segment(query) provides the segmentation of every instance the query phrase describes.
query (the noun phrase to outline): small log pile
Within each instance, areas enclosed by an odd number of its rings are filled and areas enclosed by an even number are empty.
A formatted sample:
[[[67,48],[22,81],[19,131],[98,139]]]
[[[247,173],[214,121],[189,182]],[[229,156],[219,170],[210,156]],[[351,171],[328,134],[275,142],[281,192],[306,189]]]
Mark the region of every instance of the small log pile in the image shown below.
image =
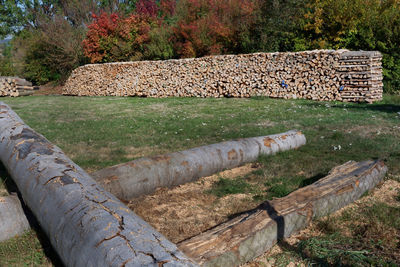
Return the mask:
[[[14,97],[21,96],[32,95],[34,91],[38,89],[38,87],[34,87],[31,82],[27,81],[24,79],[16,77],[0,77],[0,96],[9,96]]]
[[[75,69],[63,88],[63,94],[67,95],[90,96],[134,96],[157,97],[238,97],[267,96],[275,98],[298,98],[325,101],[335,100],[340,101],[372,102],[381,99],[383,89],[382,79],[381,56],[380,52],[350,52],[346,50],[315,50],[291,53],[259,53],[251,54],[211,56],[199,58],[159,61],[149,61],[97,64],[86,65]]]

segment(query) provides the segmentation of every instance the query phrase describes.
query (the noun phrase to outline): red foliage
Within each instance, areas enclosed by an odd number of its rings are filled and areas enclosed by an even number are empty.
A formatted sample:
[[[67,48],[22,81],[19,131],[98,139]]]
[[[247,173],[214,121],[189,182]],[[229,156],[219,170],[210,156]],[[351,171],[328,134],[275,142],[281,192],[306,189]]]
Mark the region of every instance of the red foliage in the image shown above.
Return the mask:
[[[143,15],[152,17],[156,17],[158,13],[159,9],[157,5],[156,0],[139,0],[136,4],[136,13],[140,15]]]
[[[92,15],[94,22],[88,26],[89,30],[88,30],[86,38],[83,42],[84,54],[90,59],[92,63],[99,62],[102,60],[106,53],[106,51],[101,48],[100,41],[103,38],[105,38],[114,33],[118,25],[119,18],[117,14],[108,14],[103,12],[99,15],[94,14]]]
[[[143,44],[150,42],[149,33],[153,25],[157,25],[157,21],[149,16],[149,14],[144,14],[140,15],[136,14],[132,14],[128,17],[124,18],[119,17],[117,14],[110,14],[102,13],[98,16],[94,14],[94,22],[88,26],[89,29],[87,33],[86,38],[83,42],[84,54],[89,58],[92,63],[100,62],[121,61],[136,59],[140,59],[140,53],[143,52]]]
[[[240,42],[239,38],[239,34],[243,29],[250,26],[256,19],[254,11],[258,4],[257,0],[185,0],[178,3],[180,15],[177,25],[174,28],[175,44],[175,48],[178,54],[182,57],[191,57],[202,56],[210,54],[220,54],[231,50]]]
[[[176,0],[160,0],[160,10],[163,16],[171,16],[175,14],[176,4]]]
[[[257,19],[257,9],[260,0],[138,0],[136,7],[136,12],[125,18],[121,18],[116,14],[110,14],[102,13],[94,18],[93,23],[88,26],[89,30],[83,44],[85,54],[93,63],[100,62],[139,60],[145,58],[144,54],[149,55],[149,49],[156,53],[168,52],[170,56],[177,55],[181,57],[195,57],[213,54],[220,54],[228,52],[234,53],[240,51],[243,41],[250,39],[249,30]],[[150,33],[155,43],[151,43]],[[160,31],[152,31],[155,27]],[[168,32],[163,35],[157,33]],[[172,49],[173,45],[174,51],[169,53]],[[167,36],[172,33],[172,37]]]

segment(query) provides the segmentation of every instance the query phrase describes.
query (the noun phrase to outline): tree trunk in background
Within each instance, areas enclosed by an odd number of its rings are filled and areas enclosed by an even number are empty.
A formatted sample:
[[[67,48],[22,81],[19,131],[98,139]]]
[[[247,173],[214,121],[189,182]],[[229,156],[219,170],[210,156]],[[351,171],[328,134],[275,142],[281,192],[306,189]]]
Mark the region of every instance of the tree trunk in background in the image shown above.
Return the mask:
[[[16,195],[10,195],[8,196],[0,197],[0,242],[7,240],[21,234],[30,229],[29,223],[26,217],[20,202]]]
[[[127,163],[121,164],[101,170],[91,174],[93,178],[107,190],[120,199],[125,200],[154,192],[157,187],[171,187],[190,182],[199,178],[211,175],[226,169],[230,169],[255,160],[262,155],[270,155],[282,151],[298,148],[306,143],[306,137],[300,132],[294,130],[285,133],[274,135],[242,139],[204,146],[178,152],[147,158],[141,158]]]
[[[87,173],[74,163],[57,147],[27,126],[8,106],[0,102],[0,158],[21,193],[24,200],[36,217],[49,238],[53,246],[66,266],[192,266],[196,265],[177,249],[175,245],[167,240],[117,199],[98,185]]]
[[[383,162],[377,161],[366,161],[361,163],[349,162],[333,169],[329,175],[309,186],[300,189],[283,198],[267,201],[254,210],[245,213],[231,220],[201,234],[180,243],[178,247],[185,253],[203,266],[236,266],[249,261],[269,250],[279,239],[286,238],[309,225],[313,218],[327,215],[343,207],[361,197],[363,193],[373,188],[383,180],[387,169]]]

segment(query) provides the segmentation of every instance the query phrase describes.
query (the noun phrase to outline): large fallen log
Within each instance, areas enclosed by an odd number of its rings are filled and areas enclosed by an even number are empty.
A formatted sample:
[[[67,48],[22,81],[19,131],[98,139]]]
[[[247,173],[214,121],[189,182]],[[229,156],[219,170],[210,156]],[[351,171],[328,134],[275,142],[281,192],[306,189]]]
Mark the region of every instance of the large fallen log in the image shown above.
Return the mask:
[[[306,143],[306,138],[301,132],[295,131],[290,131],[285,133],[274,135],[242,139],[204,146],[187,150],[154,157],[142,158],[126,163],[103,169],[90,175],[107,190],[120,199],[125,200],[154,192],[157,187],[170,187],[190,182],[200,177],[208,176],[226,169],[230,169],[241,165],[245,163],[255,161],[261,155],[268,155],[283,151],[300,147]]]
[[[74,163],[59,149],[42,136],[31,129],[6,105],[0,102],[0,158],[19,189],[25,202],[30,208],[49,238],[51,243],[66,266],[196,266],[193,262],[180,252],[175,245],[167,240],[111,194],[98,185],[87,173]]]
[[[0,242],[4,241],[21,234],[30,229],[29,223],[22,208],[21,204],[16,194],[7,196],[0,197]]]
[[[365,192],[375,187],[384,177],[387,169],[381,161],[367,161],[362,163],[349,162],[332,170],[329,175],[313,184],[298,190],[283,198],[265,202],[256,209],[245,213],[212,229],[178,244],[179,248],[187,255],[203,266],[235,266],[249,261],[260,255],[269,249],[280,239],[285,238],[307,226],[313,218],[324,216],[335,211],[356,200]]]

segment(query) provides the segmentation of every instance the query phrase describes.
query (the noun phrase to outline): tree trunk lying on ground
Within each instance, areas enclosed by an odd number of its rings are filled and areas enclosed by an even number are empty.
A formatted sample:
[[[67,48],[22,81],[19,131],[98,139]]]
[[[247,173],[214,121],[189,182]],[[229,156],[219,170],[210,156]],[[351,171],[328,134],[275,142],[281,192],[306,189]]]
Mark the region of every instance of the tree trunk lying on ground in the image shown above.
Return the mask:
[[[57,147],[31,129],[6,105],[0,102],[0,158],[19,189],[25,202],[32,211],[49,238],[53,246],[66,266],[192,266],[196,265],[178,250],[176,246],[165,238],[130,210],[116,198],[98,185],[87,173],[74,163]]]
[[[0,197],[0,242],[7,240],[21,234],[30,229],[30,226],[17,195],[13,194],[8,196]]]
[[[178,247],[187,255],[203,266],[235,266],[249,261],[262,254],[272,247],[280,239],[285,238],[305,227],[309,224],[312,218],[324,216],[341,208],[361,197],[363,193],[375,187],[384,177],[387,169],[381,161],[366,161],[361,163],[349,162],[333,169],[328,176],[309,186],[300,189],[283,198],[267,201],[254,210],[245,213],[233,219],[199,235],[179,243]]]
[[[147,158],[141,158],[127,163],[121,164],[101,170],[91,174],[93,178],[107,190],[120,199],[125,200],[154,192],[157,187],[171,187],[190,182],[198,178],[211,175],[226,169],[230,169],[241,165],[245,163],[255,161],[261,155],[270,155],[278,152],[300,147],[306,143],[306,137],[300,132],[294,130],[285,133],[274,135],[242,139],[204,146],[183,151]]]

